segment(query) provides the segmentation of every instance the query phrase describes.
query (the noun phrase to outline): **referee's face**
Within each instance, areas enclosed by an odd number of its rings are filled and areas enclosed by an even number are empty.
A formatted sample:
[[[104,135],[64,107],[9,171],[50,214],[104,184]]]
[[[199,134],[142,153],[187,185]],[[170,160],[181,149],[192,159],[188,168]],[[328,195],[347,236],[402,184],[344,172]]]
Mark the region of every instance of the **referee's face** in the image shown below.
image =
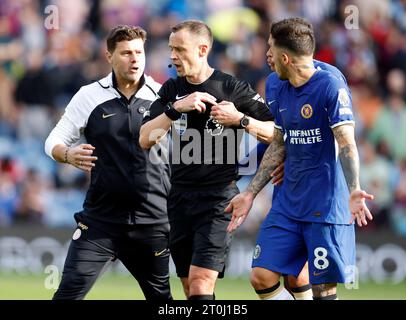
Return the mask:
[[[107,58],[113,69],[118,81],[121,82],[131,84],[137,83],[140,79],[144,72],[145,66],[145,57],[144,44],[143,40],[138,38],[129,41],[125,40],[116,43],[116,49],[111,53],[107,51]]]
[[[174,66],[175,66],[178,76],[184,76],[189,77],[198,74],[205,59],[207,59],[207,54],[203,53],[201,47],[205,45],[200,43],[201,38],[195,35],[192,35],[189,31],[185,30],[180,30],[171,34],[169,38],[169,46],[171,54],[170,57]]]

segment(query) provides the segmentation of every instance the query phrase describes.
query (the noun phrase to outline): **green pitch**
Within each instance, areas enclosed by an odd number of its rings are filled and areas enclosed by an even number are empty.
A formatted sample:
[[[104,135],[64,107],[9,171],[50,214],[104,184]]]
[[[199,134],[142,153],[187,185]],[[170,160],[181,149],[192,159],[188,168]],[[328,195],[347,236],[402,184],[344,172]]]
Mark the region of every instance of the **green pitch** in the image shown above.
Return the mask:
[[[43,277],[30,275],[0,274],[0,300],[9,299],[17,299],[21,300],[28,299],[43,299],[47,300],[51,298],[55,289],[46,290],[44,283],[46,274]],[[135,280],[131,277],[124,275],[119,275],[109,273],[100,278],[87,297],[87,299],[111,299],[115,300],[138,299],[143,299],[143,296]],[[406,299],[406,282],[398,285],[384,284],[386,285],[380,285],[372,283],[360,283],[359,289],[348,290],[344,286],[340,285],[338,295],[341,300],[350,299],[350,300],[361,299],[388,299],[393,300]],[[216,291],[216,298],[220,300],[248,300],[257,299],[255,294],[249,283],[248,278],[241,278],[233,279],[227,278],[218,281]],[[182,288],[179,280],[175,277],[171,279],[172,292],[175,299],[179,300],[184,298]]]

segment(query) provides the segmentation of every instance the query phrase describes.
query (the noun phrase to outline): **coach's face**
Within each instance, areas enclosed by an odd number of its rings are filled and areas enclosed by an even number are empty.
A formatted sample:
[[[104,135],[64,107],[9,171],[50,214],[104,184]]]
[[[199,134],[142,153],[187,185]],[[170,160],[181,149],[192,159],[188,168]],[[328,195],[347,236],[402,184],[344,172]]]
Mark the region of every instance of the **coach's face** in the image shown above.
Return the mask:
[[[118,81],[122,81],[128,83],[133,83],[139,81],[144,72],[145,66],[145,60],[144,41],[139,38],[128,41],[124,40],[116,43],[116,48],[112,53],[108,52],[106,54],[107,58],[113,69]]]
[[[178,76],[193,76],[199,73],[203,62],[206,57],[207,60],[207,45],[201,42],[201,37],[191,34],[187,29],[183,29],[171,34],[169,38],[170,57],[175,68]]]

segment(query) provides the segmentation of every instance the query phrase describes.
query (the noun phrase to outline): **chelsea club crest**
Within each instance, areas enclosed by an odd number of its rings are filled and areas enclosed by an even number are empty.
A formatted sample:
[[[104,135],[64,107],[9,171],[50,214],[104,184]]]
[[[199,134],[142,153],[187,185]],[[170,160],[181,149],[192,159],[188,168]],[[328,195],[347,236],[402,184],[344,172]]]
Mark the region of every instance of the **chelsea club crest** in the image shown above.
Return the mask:
[[[307,119],[311,118],[313,114],[313,110],[310,104],[306,104],[302,106],[301,110],[301,114],[303,118]]]
[[[261,251],[261,249],[260,245],[256,245],[253,256],[253,259],[257,259],[260,255]]]

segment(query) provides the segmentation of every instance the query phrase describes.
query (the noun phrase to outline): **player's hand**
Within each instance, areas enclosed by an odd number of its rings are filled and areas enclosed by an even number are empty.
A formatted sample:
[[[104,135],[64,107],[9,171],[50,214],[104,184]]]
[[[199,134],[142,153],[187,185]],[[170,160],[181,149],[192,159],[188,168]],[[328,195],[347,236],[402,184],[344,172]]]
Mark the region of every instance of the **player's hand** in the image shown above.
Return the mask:
[[[365,199],[370,200],[374,199],[373,195],[369,194],[362,190],[354,190],[350,195],[350,206],[351,216],[350,223],[352,223],[356,220],[359,227],[362,227],[363,225],[367,225],[367,219],[372,220],[373,217],[366,205]]]
[[[213,105],[217,105],[216,101],[217,99],[213,96],[205,92],[195,92],[173,103],[173,106],[178,112],[185,113],[195,110],[203,114],[206,110],[206,102]]]
[[[224,211],[227,213],[232,213],[232,217],[230,222],[227,228],[227,232],[231,232],[238,228],[245,220],[253,204],[254,199],[254,195],[250,192],[246,191],[235,196],[231,201]]]
[[[228,101],[221,101],[221,102],[211,108],[211,111],[210,116],[214,118],[217,122],[224,126],[238,126],[240,125],[240,121],[244,114],[238,111],[233,103]]]
[[[92,156],[95,147],[89,144],[81,144],[71,148],[69,148],[67,155],[67,162],[72,165],[86,172],[90,172],[95,165],[93,162],[97,160],[98,157]]]
[[[275,167],[277,168],[271,172],[271,179],[272,177],[271,183],[274,185],[279,185],[283,182],[284,172],[284,162],[282,162],[279,166]]]

